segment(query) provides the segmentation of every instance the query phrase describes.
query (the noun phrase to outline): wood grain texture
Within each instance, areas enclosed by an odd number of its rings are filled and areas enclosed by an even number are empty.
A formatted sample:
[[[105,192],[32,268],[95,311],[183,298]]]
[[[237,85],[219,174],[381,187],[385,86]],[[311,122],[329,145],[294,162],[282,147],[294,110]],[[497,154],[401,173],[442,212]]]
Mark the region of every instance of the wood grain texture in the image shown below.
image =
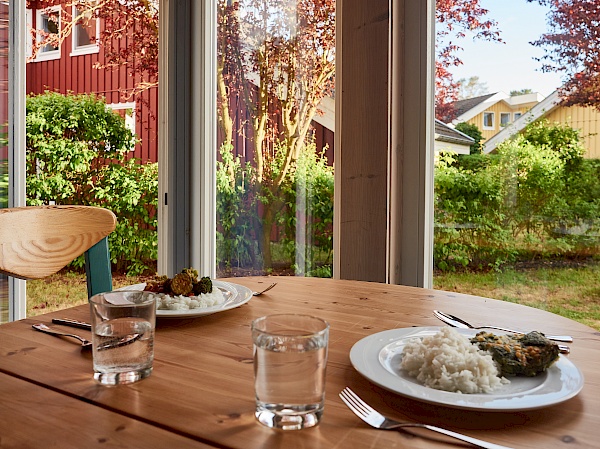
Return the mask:
[[[120,447],[157,449],[172,448],[184,448],[207,449],[212,447],[179,435],[159,429],[153,426],[95,406],[14,377],[0,373],[0,448],[53,448],[68,449]]]
[[[36,322],[50,323],[51,317],[66,317],[89,321],[89,307],[82,306],[0,326],[0,371],[34,381],[100,406],[223,448],[308,448],[313,449],[382,448],[448,448],[448,442],[428,432],[418,437],[405,432],[385,432],[370,428],[351,413],[337,395],[347,385],[378,409],[400,419],[423,421],[506,446],[525,449],[568,448],[594,448],[600,436],[600,382],[599,333],[583,325],[547,312],[501,301],[455,293],[384,284],[326,279],[282,277],[225,279],[257,290],[277,280],[278,284],[274,289],[236,309],[195,319],[159,319],[157,325],[154,371],[149,378],[130,386],[107,388],[93,382],[91,355],[81,352],[77,344],[32,331],[30,325]],[[349,358],[349,350],[361,338],[383,330],[415,326],[437,326],[441,324],[432,314],[433,309],[445,310],[472,322],[492,321],[496,324],[525,330],[535,328],[554,334],[571,334],[575,339],[569,359],[582,370],[586,380],[585,388],[578,396],[559,405],[539,410],[504,413],[486,413],[453,409],[412,400],[380,388],[364,378],[352,368]],[[326,319],[331,325],[324,419],[317,428],[293,432],[272,431],[258,424],[253,415],[254,406],[251,321],[263,315],[282,312],[307,313]]]
[[[389,2],[385,0],[345,0],[342,7],[338,6],[336,20],[336,119],[335,146],[336,150],[334,237],[334,274],[336,278],[383,282],[387,280],[387,268],[388,176],[388,145],[389,133],[387,124],[389,119],[388,92]]]
[[[33,279],[45,277],[58,271],[114,230],[116,225],[116,217],[111,211],[102,208],[83,206],[32,206],[0,210],[0,272],[22,279]]]

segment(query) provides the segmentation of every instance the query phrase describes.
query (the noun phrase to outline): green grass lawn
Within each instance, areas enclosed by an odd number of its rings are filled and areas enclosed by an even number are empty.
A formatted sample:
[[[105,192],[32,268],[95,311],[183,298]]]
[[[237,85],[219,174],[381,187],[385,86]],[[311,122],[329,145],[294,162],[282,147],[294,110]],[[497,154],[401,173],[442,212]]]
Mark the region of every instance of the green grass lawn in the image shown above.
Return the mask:
[[[434,289],[453,291],[498,299],[538,308],[578,321],[593,328],[600,330],[600,263],[590,263],[576,267],[558,268],[547,267],[482,273],[473,272],[457,273],[437,273],[434,277]],[[28,299],[27,312],[29,317],[87,302],[85,279],[85,275],[70,273],[62,273],[40,280],[27,282],[27,295]],[[115,276],[113,280],[115,288],[140,282],[146,280],[134,277]]]
[[[570,268],[540,268],[520,270],[506,270],[502,272],[474,273],[437,273],[434,277],[434,289],[452,291],[498,299],[525,305],[548,311],[574,320],[596,329],[600,330],[600,264],[593,263],[582,266]]]
[[[27,281],[27,316],[34,316],[70,307],[87,303],[87,291],[85,275],[83,274],[68,272],[62,272],[40,280],[33,280]],[[144,281],[136,277],[113,276],[113,287],[118,288]]]

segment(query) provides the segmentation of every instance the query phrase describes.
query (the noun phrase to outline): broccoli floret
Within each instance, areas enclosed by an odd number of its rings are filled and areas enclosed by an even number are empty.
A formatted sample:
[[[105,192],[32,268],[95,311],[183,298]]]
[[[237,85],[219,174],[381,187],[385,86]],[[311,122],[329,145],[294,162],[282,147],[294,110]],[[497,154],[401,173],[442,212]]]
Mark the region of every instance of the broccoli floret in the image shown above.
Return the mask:
[[[187,273],[194,283],[197,282],[198,278],[199,275],[197,270],[192,268],[186,268],[182,270],[182,273]]]
[[[210,278],[208,277],[202,277],[198,282],[194,284],[194,295],[198,296],[198,295],[212,292],[213,288],[212,282]]]

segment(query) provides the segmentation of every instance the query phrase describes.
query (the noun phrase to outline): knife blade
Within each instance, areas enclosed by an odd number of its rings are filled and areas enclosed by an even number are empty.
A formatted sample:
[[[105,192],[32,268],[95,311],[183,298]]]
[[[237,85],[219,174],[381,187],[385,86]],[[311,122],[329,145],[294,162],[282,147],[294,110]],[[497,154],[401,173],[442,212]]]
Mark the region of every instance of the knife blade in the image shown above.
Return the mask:
[[[90,330],[92,329],[92,325],[88,323],[71,319],[68,319],[64,318],[64,319],[53,318],[51,323],[77,328],[83,329]]]
[[[453,327],[464,329],[494,329],[517,334],[524,334],[524,332],[511,330],[509,329],[493,326],[474,326],[467,322],[457,317],[434,309],[434,316],[449,325]],[[561,342],[571,342],[574,340],[569,336],[546,336],[548,339]],[[568,346],[559,344],[558,347],[561,353],[567,354],[571,352]]]

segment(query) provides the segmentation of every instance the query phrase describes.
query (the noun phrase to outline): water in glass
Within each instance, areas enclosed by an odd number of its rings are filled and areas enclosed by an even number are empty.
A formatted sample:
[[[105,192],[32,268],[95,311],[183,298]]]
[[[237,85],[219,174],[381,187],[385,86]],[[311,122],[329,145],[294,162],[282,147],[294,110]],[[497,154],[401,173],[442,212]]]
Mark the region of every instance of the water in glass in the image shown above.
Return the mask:
[[[149,322],[142,319],[130,318],[120,318],[100,323],[95,329],[93,353],[95,378],[100,381],[104,378],[118,377],[118,383],[126,383],[128,378],[134,381],[149,375],[152,369],[154,353],[153,349],[154,333],[153,325]]]
[[[308,334],[305,330],[278,330],[276,335],[255,330],[254,335],[255,348],[254,353],[255,386],[256,402],[256,417],[262,424],[286,430],[306,428],[317,425],[323,414],[328,335],[327,330]]]

